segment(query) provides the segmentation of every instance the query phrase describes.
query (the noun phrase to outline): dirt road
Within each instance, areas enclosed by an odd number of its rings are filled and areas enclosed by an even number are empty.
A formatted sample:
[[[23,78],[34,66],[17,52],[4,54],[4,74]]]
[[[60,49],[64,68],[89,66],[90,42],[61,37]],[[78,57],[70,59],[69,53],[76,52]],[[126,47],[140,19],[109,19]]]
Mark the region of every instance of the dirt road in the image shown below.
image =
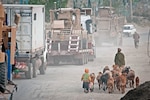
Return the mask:
[[[97,75],[99,71],[102,71],[103,67],[107,65],[111,68],[113,67],[111,67],[114,63],[114,57],[118,47],[110,46],[105,46],[101,47],[96,47],[97,56],[95,60],[94,61],[82,66],[74,65],[68,65],[50,66],[48,67],[46,75],[40,75],[36,78],[31,80],[23,79],[18,79],[14,81],[19,84],[18,85],[18,91],[14,96],[14,100],[121,100],[119,99],[125,95],[126,94],[121,94],[119,91],[115,90],[114,93],[110,94],[106,91],[100,90],[99,91],[97,82],[95,80],[95,85],[94,92],[90,93],[84,93],[82,87],[81,76],[83,73],[85,68],[89,68],[91,74],[91,72],[93,72]],[[134,71],[135,69],[136,76],[140,76],[140,83],[144,83],[145,81],[150,80],[149,75],[150,77],[150,70],[149,59],[147,55],[147,41],[148,29],[146,30],[141,32],[140,35],[141,36],[140,40],[140,44],[138,49],[135,49],[134,46],[132,37],[124,37],[123,40],[122,52],[125,54],[126,60],[126,65],[131,67]],[[132,88],[128,88],[127,87],[126,92],[131,89]]]

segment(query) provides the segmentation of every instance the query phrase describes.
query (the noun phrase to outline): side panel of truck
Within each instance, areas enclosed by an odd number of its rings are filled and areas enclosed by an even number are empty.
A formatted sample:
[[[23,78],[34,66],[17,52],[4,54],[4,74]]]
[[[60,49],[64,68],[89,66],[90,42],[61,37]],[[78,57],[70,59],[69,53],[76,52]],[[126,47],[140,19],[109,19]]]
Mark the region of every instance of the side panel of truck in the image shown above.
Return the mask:
[[[45,39],[45,34],[43,34],[45,29],[44,30],[45,25],[44,21],[45,23],[45,17],[44,13],[45,15],[44,10],[45,10],[44,7],[34,7],[36,8],[32,8],[32,17],[33,15],[32,19],[33,23],[32,21],[32,52],[39,50],[37,49],[45,48],[42,46],[45,46],[45,41],[44,43]]]
[[[16,63],[15,67],[19,69],[20,72],[25,72],[25,74],[26,78],[30,79],[37,76],[37,70],[41,71],[40,72],[40,74],[45,74],[46,65],[46,61],[45,40],[45,6],[43,5],[27,5],[11,4],[7,4],[5,5],[4,5],[6,13],[7,13],[8,20],[7,21],[8,25],[15,25],[14,21],[15,17],[14,17],[16,14],[20,16],[20,20],[18,24],[16,38],[17,43],[16,50],[17,50],[16,55]],[[38,65],[36,64],[39,63]]]
[[[25,6],[17,5],[19,6],[11,5],[4,5],[5,8],[7,13],[8,20],[8,24],[11,25],[12,21],[14,21],[14,16],[16,13],[20,15],[20,20],[17,31],[17,41],[19,53],[24,54],[29,53],[33,53],[39,50],[44,49],[45,44],[44,40],[45,42],[44,25],[45,19],[44,6],[39,6],[29,5]]]

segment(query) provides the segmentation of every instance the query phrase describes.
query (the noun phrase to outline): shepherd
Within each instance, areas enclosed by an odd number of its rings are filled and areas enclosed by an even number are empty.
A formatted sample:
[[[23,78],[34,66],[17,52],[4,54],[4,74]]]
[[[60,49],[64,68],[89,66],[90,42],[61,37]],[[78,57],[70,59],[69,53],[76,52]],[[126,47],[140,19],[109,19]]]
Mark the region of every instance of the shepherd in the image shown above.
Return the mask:
[[[124,68],[125,64],[125,57],[123,53],[122,53],[120,48],[118,48],[118,50],[115,56],[115,60],[114,58],[115,65],[118,65],[121,70]]]

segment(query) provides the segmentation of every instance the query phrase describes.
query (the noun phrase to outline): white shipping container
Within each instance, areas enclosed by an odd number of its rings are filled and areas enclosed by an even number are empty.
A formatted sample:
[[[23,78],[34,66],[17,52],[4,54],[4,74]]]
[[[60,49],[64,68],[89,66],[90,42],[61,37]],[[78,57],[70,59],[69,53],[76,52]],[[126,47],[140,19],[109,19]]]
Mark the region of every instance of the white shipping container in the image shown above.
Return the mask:
[[[7,24],[10,25],[15,25],[14,20],[14,16],[15,14],[19,14],[20,16],[20,22],[19,22],[17,31],[16,35],[18,45],[18,49],[20,54],[32,53],[36,52],[40,50],[44,50],[45,46],[45,6],[43,5],[30,5],[12,4],[4,4],[5,11],[7,14]]]

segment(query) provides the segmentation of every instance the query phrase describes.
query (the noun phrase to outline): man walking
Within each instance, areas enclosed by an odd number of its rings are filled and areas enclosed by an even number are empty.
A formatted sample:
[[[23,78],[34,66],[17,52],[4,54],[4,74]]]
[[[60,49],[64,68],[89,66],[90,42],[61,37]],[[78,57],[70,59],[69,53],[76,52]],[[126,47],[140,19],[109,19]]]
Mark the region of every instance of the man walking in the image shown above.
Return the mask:
[[[125,57],[123,53],[122,53],[120,48],[118,48],[118,50],[115,56],[115,60],[114,58],[115,65],[119,65],[118,66],[123,68],[125,65]]]
[[[135,48],[138,48],[139,40],[140,37],[138,33],[136,31],[133,35],[134,42]]]

